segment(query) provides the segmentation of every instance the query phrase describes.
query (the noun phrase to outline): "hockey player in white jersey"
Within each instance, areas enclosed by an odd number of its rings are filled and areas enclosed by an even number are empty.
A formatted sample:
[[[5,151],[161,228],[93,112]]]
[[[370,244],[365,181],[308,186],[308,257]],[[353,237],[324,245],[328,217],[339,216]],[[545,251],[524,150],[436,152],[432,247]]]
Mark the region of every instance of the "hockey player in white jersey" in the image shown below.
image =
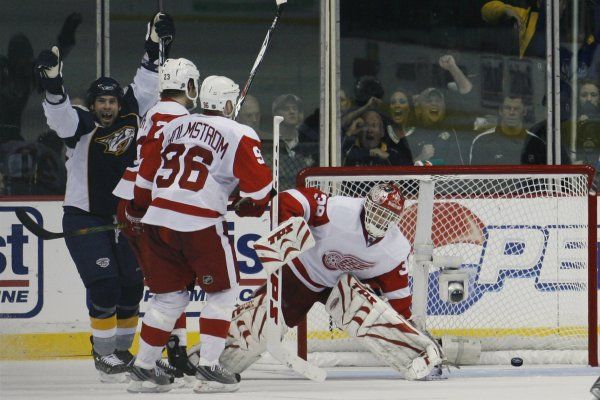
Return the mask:
[[[43,105],[48,124],[64,141],[67,148],[67,184],[64,202],[63,231],[113,224],[119,199],[111,193],[127,167],[132,165],[136,155],[136,135],[140,118],[158,99],[158,77],[157,70],[160,38],[166,43],[165,52],[169,50],[174,34],[174,22],[167,14],[157,13],[149,19],[145,45],[146,52],[131,84],[124,90],[116,80],[107,76],[96,79],[89,87],[86,100],[88,108],[72,106],[63,85],[61,56],[57,47],[41,52],[36,63],[36,69],[41,87],[45,89]],[[143,278],[127,240],[117,231],[65,238],[67,247],[86,289],[93,344],[92,352],[96,368],[102,381],[121,381],[126,379],[126,364],[133,358],[129,351],[137,328],[139,304],[143,294]]]
[[[200,92],[200,102],[204,115],[196,114],[176,118],[163,127],[160,160],[144,155],[136,181],[133,202],[129,203],[126,211],[130,225],[141,232],[140,250],[146,283],[154,294],[142,326],[140,349],[133,368],[152,370],[168,339],[175,322],[190,301],[186,287],[194,278],[207,294],[207,300],[200,319],[200,330],[203,346],[196,374],[195,392],[219,392],[238,390],[239,377],[222,368],[218,361],[224,347],[236,298],[239,279],[235,255],[228,234],[225,216],[229,196],[239,184],[240,196],[246,199],[237,211],[240,216],[261,215],[271,198],[271,172],[260,153],[261,143],[253,129],[230,119],[239,93],[239,86],[226,77],[210,76],[204,79]],[[139,383],[139,391],[166,391],[171,387],[158,381],[144,380]],[[152,198],[144,196],[141,189],[152,187]]]
[[[301,188],[284,191],[279,196],[279,214],[282,221],[295,217],[302,217],[308,224],[316,242],[314,247],[303,252],[282,267],[282,311],[286,326],[293,327],[301,322],[315,302],[323,302],[338,327],[364,343],[374,355],[397,370],[407,379],[421,379],[428,375],[443,359],[439,345],[410,323],[411,294],[408,280],[407,259],[411,246],[398,227],[404,204],[404,199],[398,187],[387,183],[374,186],[365,198],[354,198],[339,196],[329,197],[315,188]],[[241,305],[235,310],[227,344],[220,361],[226,368],[239,373],[258,359],[266,347],[263,329],[266,311],[262,287],[250,302]],[[373,293],[372,288],[376,288],[385,301]],[[272,251],[278,251],[276,242]]]
[[[199,72],[194,63],[184,58],[165,60],[159,75],[159,82],[160,100],[145,115],[140,126],[137,137],[137,157],[133,166],[127,168],[113,192],[120,200],[117,214],[119,222],[127,226],[122,230],[129,242],[143,271],[146,269],[141,261],[139,234],[127,222],[126,205],[134,199],[134,188],[140,162],[144,158],[160,161],[160,154],[162,142],[162,127],[175,118],[185,115],[189,115],[189,110],[196,108],[199,89]],[[158,367],[178,378],[182,377],[184,372],[194,375],[196,371],[188,365],[186,352],[187,336],[185,311],[176,321],[168,347],[169,365],[160,359]],[[135,382],[145,378],[164,381],[168,381],[168,375],[155,370],[146,370],[132,369],[130,374],[133,382],[131,390],[135,390]],[[138,187],[140,197],[151,198],[151,186],[143,188]],[[137,377],[136,373],[149,373],[149,377]]]

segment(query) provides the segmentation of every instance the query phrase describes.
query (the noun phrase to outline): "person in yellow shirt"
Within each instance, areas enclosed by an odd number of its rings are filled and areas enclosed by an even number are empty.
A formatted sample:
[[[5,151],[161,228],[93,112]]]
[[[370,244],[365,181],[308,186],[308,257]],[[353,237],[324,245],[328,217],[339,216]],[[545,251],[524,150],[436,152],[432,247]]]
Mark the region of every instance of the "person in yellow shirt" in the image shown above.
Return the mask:
[[[485,3],[481,10],[481,14],[484,21],[491,24],[496,24],[505,19],[514,19],[519,33],[519,57],[532,56],[545,57],[546,52],[545,37],[545,21],[546,17],[544,0],[530,0],[530,4],[527,8],[510,5],[503,1],[493,0]],[[559,5],[561,15],[567,6],[567,0],[560,0]]]

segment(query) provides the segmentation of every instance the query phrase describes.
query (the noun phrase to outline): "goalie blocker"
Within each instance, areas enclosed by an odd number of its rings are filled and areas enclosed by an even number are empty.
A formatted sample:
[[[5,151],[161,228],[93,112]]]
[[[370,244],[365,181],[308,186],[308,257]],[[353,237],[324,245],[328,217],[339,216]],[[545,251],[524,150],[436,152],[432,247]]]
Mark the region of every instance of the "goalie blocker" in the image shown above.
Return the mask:
[[[319,293],[307,290],[285,264],[283,268],[283,313],[287,327],[295,327],[316,301],[325,303],[327,312],[331,315],[336,325],[352,337],[362,341],[375,356],[402,374],[405,379],[410,380],[422,379],[428,376],[435,366],[440,364],[443,358],[442,351],[436,342],[419,330],[350,274],[343,274],[334,287]],[[254,363],[266,349],[266,339],[263,331],[266,315],[264,288],[260,288],[252,301],[238,306],[234,312],[225,350],[219,362],[230,371],[240,373]],[[194,354],[195,349],[191,349],[190,358]]]

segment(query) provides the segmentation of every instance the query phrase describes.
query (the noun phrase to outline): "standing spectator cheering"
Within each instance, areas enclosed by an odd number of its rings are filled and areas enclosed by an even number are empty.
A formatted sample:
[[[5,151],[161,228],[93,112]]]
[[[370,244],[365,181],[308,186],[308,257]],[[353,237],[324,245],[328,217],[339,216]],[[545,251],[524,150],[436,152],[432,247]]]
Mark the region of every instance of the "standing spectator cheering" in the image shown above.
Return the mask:
[[[506,96],[499,110],[500,123],[496,127],[488,130],[476,136],[472,143],[470,151],[470,165],[503,164],[544,164],[546,148],[545,142],[533,133],[525,129],[523,122],[526,113],[526,109],[521,96]]]
[[[141,251],[147,285],[154,294],[143,322],[141,336],[142,346],[133,366],[131,390],[160,392],[170,390],[170,383],[152,373],[176,323],[189,302],[188,284],[195,279],[208,296],[200,320],[201,348],[199,364],[196,368],[195,392],[230,392],[238,389],[239,376],[230,373],[219,365],[219,358],[223,350],[238,292],[239,273],[224,217],[228,198],[239,183],[241,199],[236,201],[236,213],[241,216],[261,216],[269,201],[271,193],[271,171],[262,158],[260,140],[253,129],[230,120],[239,94],[239,86],[229,79],[221,76],[210,76],[205,78],[200,90],[200,103],[205,115],[195,114],[174,119],[162,129],[161,156],[143,157],[135,187],[133,201],[128,203],[125,215],[133,230],[141,233]],[[142,193],[152,183],[152,197]]]
[[[148,26],[145,46],[146,52],[132,83],[124,91],[117,81],[109,77],[101,77],[93,82],[87,92],[88,109],[72,106],[63,86],[62,61],[57,47],[41,52],[36,65],[40,83],[45,91],[43,106],[48,124],[64,140],[67,147],[67,183],[64,203],[63,230],[68,231],[116,223],[118,198],[111,193],[126,168],[132,164],[136,154],[136,136],[139,116],[144,114],[157,101],[158,79],[157,73],[159,37],[172,38],[174,34],[174,23],[169,16],[160,13],[152,16]],[[132,344],[138,321],[139,304],[143,293],[142,275],[127,240],[118,231],[64,238],[67,247],[86,288],[87,302],[91,325],[94,363],[102,381],[124,381],[127,362],[132,358],[128,350]],[[171,41],[167,40],[165,49],[168,54]]]

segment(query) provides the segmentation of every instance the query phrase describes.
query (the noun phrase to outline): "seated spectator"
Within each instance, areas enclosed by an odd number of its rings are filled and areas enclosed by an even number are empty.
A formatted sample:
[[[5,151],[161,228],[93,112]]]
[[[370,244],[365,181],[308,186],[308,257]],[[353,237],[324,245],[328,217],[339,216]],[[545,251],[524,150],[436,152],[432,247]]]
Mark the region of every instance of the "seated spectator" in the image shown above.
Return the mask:
[[[495,127],[484,132],[475,137],[470,148],[470,165],[495,165],[541,164],[545,163],[546,155],[546,145],[544,141],[533,133],[524,128],[524,118],[527,111],[521,95],[505,96],[499,111],[499,124]]]
[[[39,136],[37,143],[38,152],[37,153],[37,160],[35,193],[41,195],[60,195],[65,193],[67,174],[65,164],[65,148],[63,140],[53,131],[48,131]]]
[[[294,187],[296,174],[304,168],[316,165],[319,157],[318,130],[314,128],[316,119],[316,126],[318,127],[318,110],[310,116],[304,121],[303,101],[297,96],[293,94],[285,94],[276,98],[272,106],[273,115],[279,115],[284,118],[280,125],[280,139],[283,144],[280,148],[280,187],[286,189]],[[262,154],[266,154],[267,164],[270,157],[268,150]]]
[[[384,124],[381,116],[377,111],[369,110],[354,121],[348,131],[343,144],[344,166],[365,166],[388,165],[412,165],[412,156],[404,137],[395,142],[384,136]]]
[[[598,85],[595,81],[589,80],[581,80],[579,83],[578,112],[578,121],[584,121],[590,119],[600,119],[600,93]]]
[[[406,136],[406,132],[412,132],[414,129],[414,114],[410,99],[406,92],[401,89],[396,89],[390,96],[389,100],[390,126],[393,132],[388,132],[388,136],[390,134],[398,138],[402,138]]]
[[[318,145],[316,145],[319,139],[318,131],[314,130],[312,124],[306,124],[304,121],[304,110],[302,100],[297,96],[293,94],[285,94],[276,98],[272,106],[273,115],[279,115],[283,117],[280,127],[280,138],[283,142],[286,150],[290,157],[304,158],[305,167],[315,164],[318,157]]]
[[[258,101],[255,97],[251,95],[247,95],[243,103],[238,116],[238,122],[249,126],[254,129],[257,134],[262,138],[264,138],[264,134],[260,128],[261,113],[260,109],[260,105]]]
[[[341,91],[340,89],[340,113],[342,117],[348,112],[351,106],[351,101],[349,97],[347,96],[346,91],[342,89]]]
[[[377,110],[382,106],[383,102],[384,91],[380,82],[374,76],[362,76],[357,82],[354,89],[354,107],[350,107],[342,116],[341,123],[342,134],[349,128],[350,124],[366,111],[371,110]]]
[[[406,132],[406,137],[415,162],[423,162],[427,161],[434,165],[468,165],[468,151],[472,138],[472,133],[466,131],[465,124],[456,119],[450,118],[448,115],[445,95],[438,89],[430,87],[424,90],[415,98],[415,106],[416,128],[410,132]]]

